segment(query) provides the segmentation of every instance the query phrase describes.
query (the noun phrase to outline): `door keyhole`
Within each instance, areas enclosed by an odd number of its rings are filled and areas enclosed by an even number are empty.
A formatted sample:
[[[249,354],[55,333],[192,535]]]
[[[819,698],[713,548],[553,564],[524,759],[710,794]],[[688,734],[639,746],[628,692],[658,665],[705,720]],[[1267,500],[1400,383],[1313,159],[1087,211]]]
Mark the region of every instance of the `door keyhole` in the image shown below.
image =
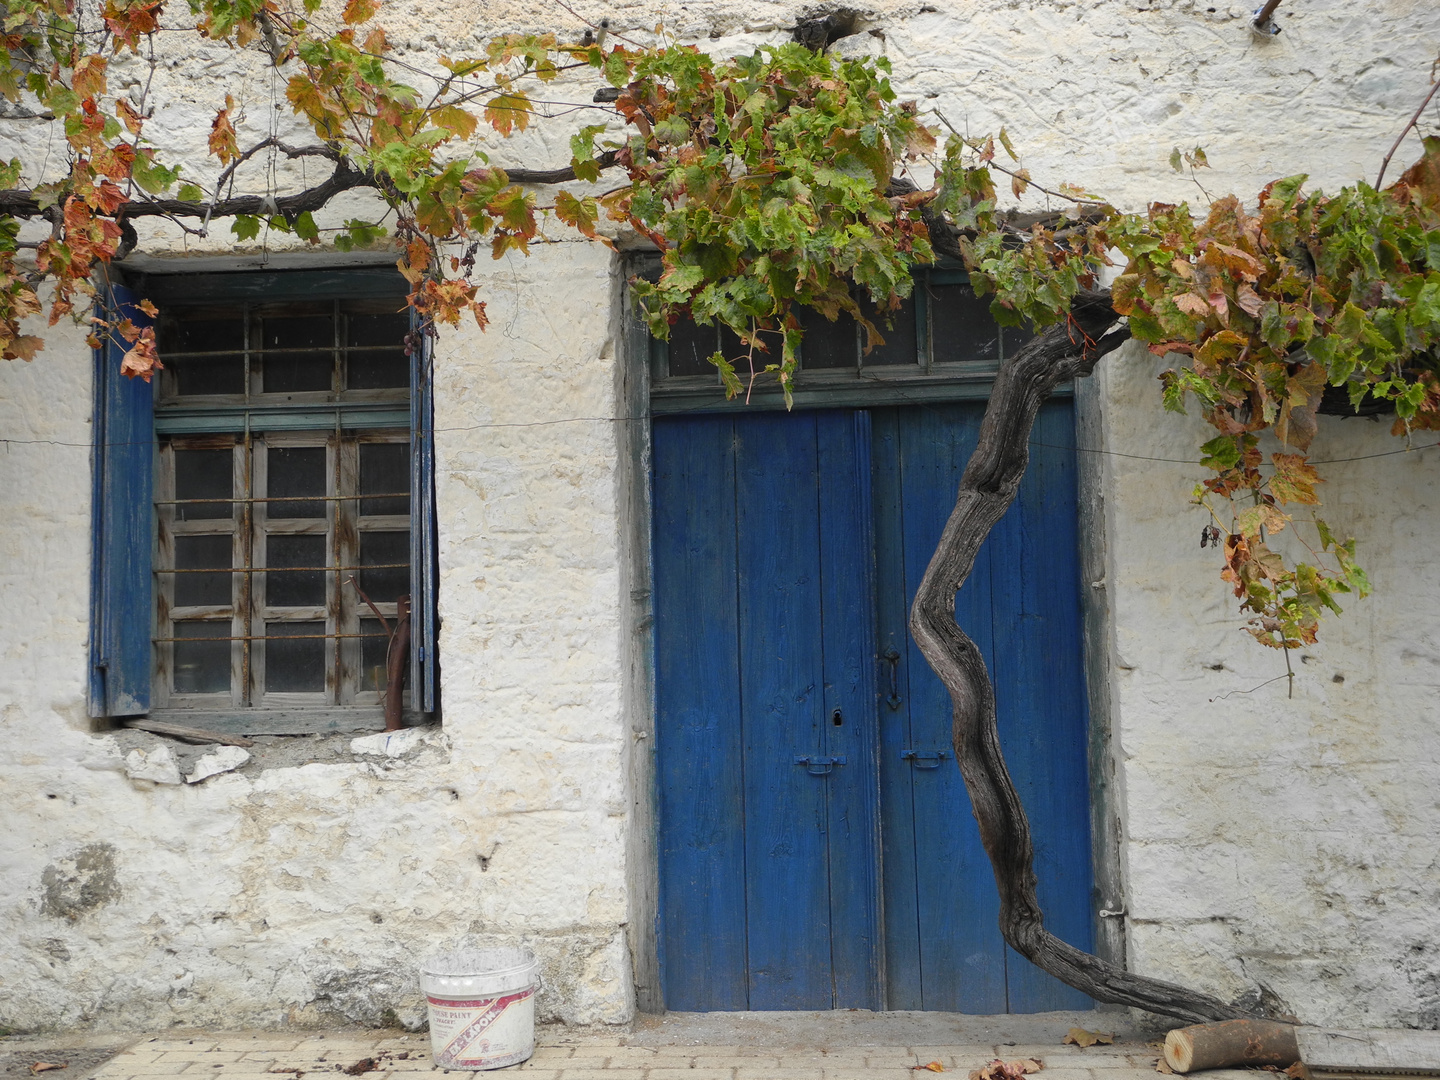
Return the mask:
[[[843,720],[841,711],[837,708],[832,715],[832,722],[834,726],[839,727],[843,726]]]

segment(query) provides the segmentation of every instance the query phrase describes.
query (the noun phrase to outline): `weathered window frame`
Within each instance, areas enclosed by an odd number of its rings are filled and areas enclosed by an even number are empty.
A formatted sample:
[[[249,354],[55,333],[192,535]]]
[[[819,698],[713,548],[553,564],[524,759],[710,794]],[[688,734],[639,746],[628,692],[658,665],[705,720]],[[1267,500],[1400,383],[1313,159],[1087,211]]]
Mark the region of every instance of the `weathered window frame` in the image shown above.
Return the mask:
[[[118,377],[119,357],[127,346],[113,334],[96,354],[96,446],[90,700],[92,716],[118,717],[145,714],[236,734],[282,734],[375,729],[383,725],[382,694],[365,684],[360,634],[379,622],[340,568],[360,566],[361,533],[409,531],[410,592],[414,606],[405,711],[409,724],[438,713],[435,533],[430,349],[428,340],[412,334],[408,387],[346,391],[342,373],[349,347],[339,318],[334,321],[335,376],[328,391],[264,394],[251,356],[250,312],[255,305],[322,301],[360,311],[403,311],[404,283],[392,270],[143,277],[107,292],[109,311],[144,323],[139,298],[152,298],[163,314],[190,305],[227,305],[245,312],[246,385],[244,394],[176,396],[173,366],[150,386]],[[325,624],[325,690],[300,693],[264,692],[263,650],[237,639],[230,644],[233,672],[228,693],[172,694],[174,542],[177,533],[232,534],[231,604],[179,610],[183,616],[209,615],[235,639],[265,635],[264,536],[322,532],[326,539],[325,603],[308,613]],[[264,484],[269,448],[302,445],[327,447],[324,517],[267,523]],[[234,462],[230,517],[190,523],[175,521],[174,447],[231,448]],[[360,492],[358,461],[362,445],[410,442],[408,515],[361,516],[363,504],[381,495],[399,498],[400,492]],[[269,610],[270,622],[298,621],[304,610]],[[396,604],[376,605],[390,621]],[[248,608],[242,583],[251,584]]]

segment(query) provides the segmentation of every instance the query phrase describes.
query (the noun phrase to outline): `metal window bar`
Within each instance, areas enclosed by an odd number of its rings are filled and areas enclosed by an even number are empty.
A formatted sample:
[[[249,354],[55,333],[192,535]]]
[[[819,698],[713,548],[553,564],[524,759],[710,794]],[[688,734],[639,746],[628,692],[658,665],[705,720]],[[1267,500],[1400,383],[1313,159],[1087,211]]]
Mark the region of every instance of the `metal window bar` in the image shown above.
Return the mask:
[[[169,505],[248,503],[293,502],[331,502],[352,501],[365,499],[410,498],[410,491],[389,493],[369,493],[349,495],[314,495],[259,497],[217,497],[188,499],[154,500],[156,506]]]
[[[240,635],[205,637],[157,637],[151,639],[153,643],[216,641],[266,641],[270,640],[285,641],[316,639],[388,638],[390,635],[382,631],[375,633],[337,633],[282,635],[267,636],[259,635]],[[274,622],[279,620],[270,619],[266,621]],[[222,621],[218,619],[210,621]]]
[[[226,567],[176,568],[156,568],[151,571],[156,574],[215,573],[249,574],[258,573],[331,572],[350,570],[396,569],[410,567],[410,562],[381,564],[377,563],[343,566],[291,567]]]

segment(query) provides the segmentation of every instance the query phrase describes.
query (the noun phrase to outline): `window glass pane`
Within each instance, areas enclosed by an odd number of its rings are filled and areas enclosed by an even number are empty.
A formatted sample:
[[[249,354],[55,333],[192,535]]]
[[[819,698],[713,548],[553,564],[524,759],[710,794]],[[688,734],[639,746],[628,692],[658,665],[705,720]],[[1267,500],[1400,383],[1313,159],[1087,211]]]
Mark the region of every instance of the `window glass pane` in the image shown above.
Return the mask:
[[[379,619],[361,619],[360,632],[365,636],[361,638],[361,654],[360,691],[384,692],[387,682],[387,663],[389,638]],[[392,630],[395,622],[391,618]]]
[[[813,309],[804,308],[796,310],[804,332],[801,347],[801,367],[808,370],[856,368],[858,351],[857,325],[853,317],[842,312],[834,323]]]
[[[968,284],[930,286],[928,295],[932,338],[932,360],[937,363],[969,361],[999,360],[1000,329],[990,314],[988,298],[978,298]]]
[[[866,295],[859,300],[862,312],[873,322],[885,340],[884,345],[878,345],[862,357],[861,364],[866,367],[897,365],[913,365],[919,363],[914,296],[905,299],[897,310],[880,312]]]
[[[268,606],[324,607],[326,601],[325,570],[315,568],[326,566],[325,537],[321,535],[272,535],[266,537],[266,602]],[[310,568],[281,572],[286,568]]]
[[[244,320],[236,315],[227,317],[163,318],[157,329],[157,345],[163,361],[175,380],[175,392],[180,396],[207,394],[239,395],[245,392],[244,341]],[[202,357],[178,357],[174,354],[198,352],[214,354]]]
[[[174,507],[176,519],[182,521],[232,517],[232,504],[227,501],[184,502],[184,500],[227,500],[233,496],[233,453],[230,449],[202,450],[178,449],[174,451],[176,500],[182,500]]]
[[[265,688],[267,692],[323,692],[325,688],[325,657],[326,651],[325,622],[270,622],[266,624],[265,661]]]
[[[332,318],[328,315],[304,315],[300,316],[268,317],[260,321],[261,346],[265,351],[263,362],[263,390],[267,393],[328,391],[332,389],[334,331]],[[274,350],[305,350],[280,353]]]
[[[326,494],[326,447],[268,447],[267,452],[267,470],[268,498],[273,499],[292,499],[299,496],[322,496]],[[312,519],[325,517],[325,503],[318,501],[272,501],[267,503],[266,514],[271,519]]]
[[[668,372],[671,377],[702,375],[717,377],[716,368],[707,361],[716,348],[716,330],[714,326],[701,326],[683,315],[670,329],[668,344],[669,355]]]
[[[739,335],[727,327],[721,326],[719,332],[719,346],[722,353],[732,364],[743,381],[748,381],[750,369],[749,346],[743,343]],[[762,351],[757,347],[754,354],[754,371],[761,372],[771,363],[780,364],[783,354],[783,335],[777,331],[765,331],[760,334],[762,343],[768,348],[769,352]],[[775,377],[772,373],[769,377],[771,387]]]
[[[173,689],[178,694],[228,693],[230,689],[230,670],[231,642],[227,640],[179,640],[173,643],[174,674]],[[226,621],[185,621],[173,623],[174,637],[182,639],[228,639],[231,634],[231,622]]]
[[[232,600],[231,573],[233,540],[230,534],[217,535],[179,535],[174,537],[175,567],[179,572],[174,575],[173,597],[175,606],[214,605],[230,606]],[[214,573],[182,572],[216,567],[222,572]]]
[[[362,531],[360,538],[360,562],[365,568],[359,574],[360,586],[375,604],[392,603],[400,596],[408,594],[410,587],[409,562],[409,531]]]
[[[353,315],[347,317],[347,344],[350,348],[347,358],[347,389],[407,388],[409,384],[409,359],[405,352],[405,339],[410,329],[409,313]]]
[[[360,500],[360,515],[408,515],[410,482],[409,461],[409,445],[404,443],[371,444],[363,443],[359,446],[360,494],[384,493],[390,495],[406,493],[397,497],[364,499]]]

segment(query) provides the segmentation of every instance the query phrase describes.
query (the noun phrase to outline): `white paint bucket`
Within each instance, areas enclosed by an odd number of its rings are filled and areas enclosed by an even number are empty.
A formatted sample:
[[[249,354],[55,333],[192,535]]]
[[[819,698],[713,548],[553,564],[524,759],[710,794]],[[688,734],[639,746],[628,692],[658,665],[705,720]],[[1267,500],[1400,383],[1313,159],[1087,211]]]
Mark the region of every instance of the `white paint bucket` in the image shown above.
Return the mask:
[[[489,1070],[517,1064],[531,1058],[534,1048],[534,995],[539,985],[538,963],[531,949],[518,947],[453,951],[435,956],[420,965],[420,985],[427,998],[434,1063],[442,1069]]]

